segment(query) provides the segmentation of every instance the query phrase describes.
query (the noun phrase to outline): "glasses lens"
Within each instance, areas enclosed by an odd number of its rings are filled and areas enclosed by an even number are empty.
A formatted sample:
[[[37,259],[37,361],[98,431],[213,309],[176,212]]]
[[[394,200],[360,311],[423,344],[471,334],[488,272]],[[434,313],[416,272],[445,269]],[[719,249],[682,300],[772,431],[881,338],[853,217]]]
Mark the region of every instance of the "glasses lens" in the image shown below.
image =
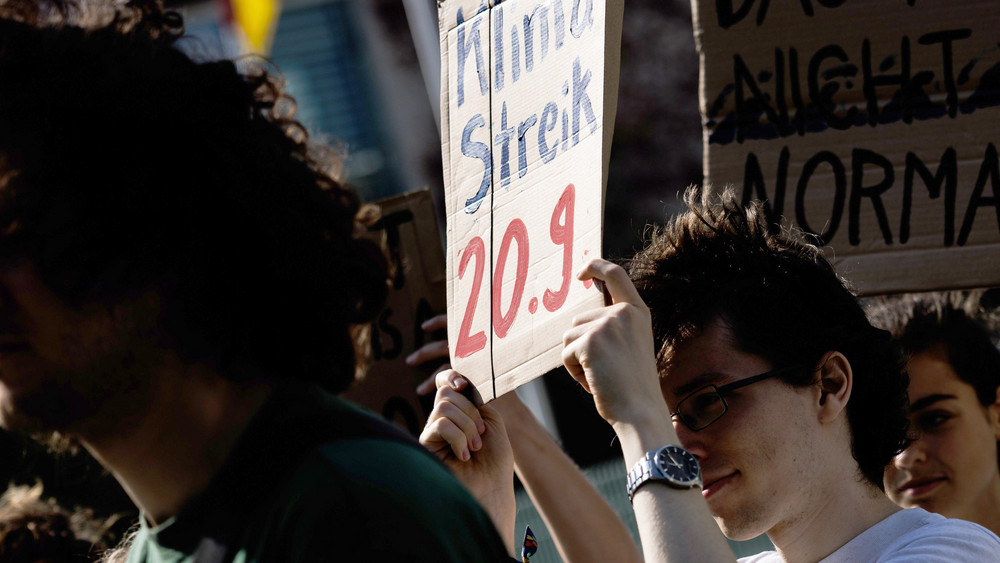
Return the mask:
[[[714,386],[709,386],[695,392],[684,399],[678,404],[677,411],[683,423],[693,430],[699,430],[709,425],[720,418],[726,412],[726,405]]]

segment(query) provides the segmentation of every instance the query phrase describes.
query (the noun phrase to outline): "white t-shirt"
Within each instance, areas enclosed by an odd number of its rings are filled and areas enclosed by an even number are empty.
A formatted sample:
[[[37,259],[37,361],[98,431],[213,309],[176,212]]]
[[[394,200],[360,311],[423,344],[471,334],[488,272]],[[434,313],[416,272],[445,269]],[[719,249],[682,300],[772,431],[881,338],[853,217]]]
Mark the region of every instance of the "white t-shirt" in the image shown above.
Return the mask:
[[[919,508],[898,511],[865,531],[824,559],[820,563],[876,562],[881,563],[935,562],[946,563],[956,563],[960,562],[981,563],[1000,561],[1000,538],[982,526],[966,521],[946,518]],[[739,563],[784,563],[778,552],[770,551],[739,559]]]

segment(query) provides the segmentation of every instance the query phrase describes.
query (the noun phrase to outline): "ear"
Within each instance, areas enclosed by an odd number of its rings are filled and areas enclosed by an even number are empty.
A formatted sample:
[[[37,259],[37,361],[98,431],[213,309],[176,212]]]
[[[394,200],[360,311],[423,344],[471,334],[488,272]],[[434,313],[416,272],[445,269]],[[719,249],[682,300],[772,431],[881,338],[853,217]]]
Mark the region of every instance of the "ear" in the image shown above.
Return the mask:
[[[997,388],[995,403],[986,406],[989,421],[994,430],[995,438],[1000,442],[1000,387]]]
[[[853,373],[850,363],[842,353],[836,351],[826,352],[816,368],[819,375],[817,404],[819,421],[825,423],[834,421],[845,412],[847,404],[851,396],[853,384]]]

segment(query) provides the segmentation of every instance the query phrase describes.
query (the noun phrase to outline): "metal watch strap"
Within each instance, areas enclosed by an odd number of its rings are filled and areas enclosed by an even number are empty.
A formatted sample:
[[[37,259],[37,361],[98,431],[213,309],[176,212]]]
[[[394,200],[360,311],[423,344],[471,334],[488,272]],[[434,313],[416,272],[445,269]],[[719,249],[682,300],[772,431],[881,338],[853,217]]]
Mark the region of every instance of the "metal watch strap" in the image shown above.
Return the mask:
[[[631,502],[636,490],[644,483],[648,482],[653,475],[653,457],[658,450],[654,450],[645,454],[628,472],[628,477],[625,484],[625,489],[628,494],[628,501]]]
[[[627,491],[630,502],[632,501],[635,491],[647,482],[654,481],[660,482],[672,488],[683,489],[693,488],[701,484],[700,470],[696,459],[681,446],[669,444],[655,450],[649,451],[633,466],[627,475]],[[686,478],[666,473],[657,464],[657,457],[667,450],[674,450],[692,460],[694,464],[694,474]]]
[[[631,504],[635,492],[641,484],[649,481],[652,473],[653,463],[653,456],[656,450],[652,452],[647,452],[631,469],[627,475],[627,491],[629,500]]]

